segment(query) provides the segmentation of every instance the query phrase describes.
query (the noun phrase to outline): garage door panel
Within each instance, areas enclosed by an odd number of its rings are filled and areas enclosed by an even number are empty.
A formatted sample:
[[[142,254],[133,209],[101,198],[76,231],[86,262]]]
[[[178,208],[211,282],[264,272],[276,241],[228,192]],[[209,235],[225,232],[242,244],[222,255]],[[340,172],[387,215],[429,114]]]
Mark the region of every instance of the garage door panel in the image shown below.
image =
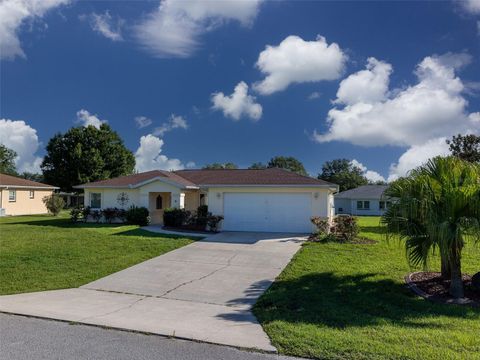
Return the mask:
[[[265,231],[288,232],[310,232],[311,228],[310,219],[312,206],[310,193],[224,193],[224,218],[223,229],[231,231]]]

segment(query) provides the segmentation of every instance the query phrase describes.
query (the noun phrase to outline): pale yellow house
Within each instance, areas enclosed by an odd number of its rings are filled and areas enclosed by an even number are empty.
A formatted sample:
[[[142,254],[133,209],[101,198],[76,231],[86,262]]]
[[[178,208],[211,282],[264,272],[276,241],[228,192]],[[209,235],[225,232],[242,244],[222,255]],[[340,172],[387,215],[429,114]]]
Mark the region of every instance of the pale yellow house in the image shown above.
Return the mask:
[[[45,196],[51,196],[56,187],[53,186],[0,173],[0,216],[11,215],[19,215],[42,214],[47,213],[47,210],[42,200]]]

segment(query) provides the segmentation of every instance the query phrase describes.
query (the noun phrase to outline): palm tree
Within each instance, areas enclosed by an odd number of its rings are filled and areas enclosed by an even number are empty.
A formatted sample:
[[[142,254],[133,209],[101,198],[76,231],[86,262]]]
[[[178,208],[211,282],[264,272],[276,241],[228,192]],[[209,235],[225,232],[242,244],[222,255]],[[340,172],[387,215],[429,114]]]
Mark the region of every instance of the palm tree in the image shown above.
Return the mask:
[[[424,165],[410,172],[408,176],[395,181],[386,191],[386,195],[395,199],[393,204],[383,217],[382,221],[386,226],[388,235],[405,240],[407,255],[410,264],[415,266],[422,263],[425,268],[430,257],[435,251],[439,251],[442,265],[442,276],[449,276],[451,280],[449,293],[456,298],[462,298],[464,294],[461,269],[461,254],[464,246],[465,236],[471,236],[476,242],[480,241],[480,165],[466,162],[454,157],[437,157],[429,161]]]

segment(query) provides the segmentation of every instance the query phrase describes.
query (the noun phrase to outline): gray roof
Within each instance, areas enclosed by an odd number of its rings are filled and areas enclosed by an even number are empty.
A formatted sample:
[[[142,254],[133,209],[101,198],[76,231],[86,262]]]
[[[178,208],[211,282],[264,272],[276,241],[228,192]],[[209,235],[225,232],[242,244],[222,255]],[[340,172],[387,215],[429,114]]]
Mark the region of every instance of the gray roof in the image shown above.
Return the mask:
[[[386,189],[387,189],[388,185],[365,185],[359,187],[341,192],[335,195],[335,198],[353,199],[380,199]]]

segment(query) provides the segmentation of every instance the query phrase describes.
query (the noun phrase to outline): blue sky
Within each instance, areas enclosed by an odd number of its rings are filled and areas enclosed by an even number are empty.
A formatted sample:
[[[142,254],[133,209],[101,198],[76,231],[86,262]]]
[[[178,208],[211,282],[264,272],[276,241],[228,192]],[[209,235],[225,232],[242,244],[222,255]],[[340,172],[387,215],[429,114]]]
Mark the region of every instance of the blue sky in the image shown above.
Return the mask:
[[[445,138],[457,133],[480,132],[480,4],[479,0],[416,2],[233,1],[79,1],[57,0],[4,0],[0,7],[0,36],[1,76],[0,141],[18,152],[17,166],[22,170],[37,171],[46,144],[51,136],[70,127],[107,121],[136,155],[138,169],[200,167],[206,163],[232,161],[243,167],[279,155],[294,156],[301,160],[312,175],[317,175],[325,161],[342,157],[356,160],[371,179],[394,179],[431,156],[447,153]]]

